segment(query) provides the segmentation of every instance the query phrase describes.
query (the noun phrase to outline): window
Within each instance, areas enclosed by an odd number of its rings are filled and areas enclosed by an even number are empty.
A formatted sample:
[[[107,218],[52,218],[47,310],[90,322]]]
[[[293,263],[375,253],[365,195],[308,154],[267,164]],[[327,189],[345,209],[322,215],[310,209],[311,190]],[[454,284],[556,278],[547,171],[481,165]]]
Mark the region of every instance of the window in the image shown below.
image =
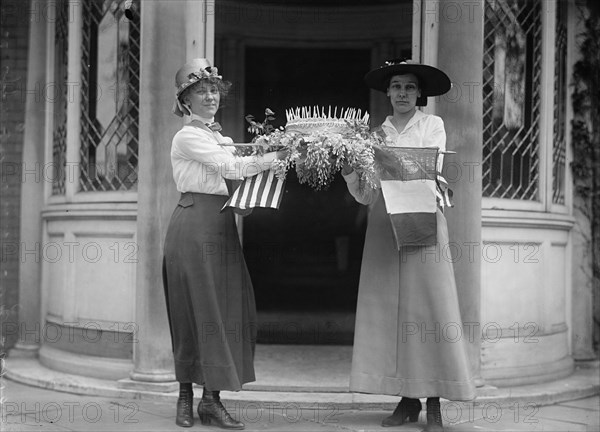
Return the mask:
[[[542,48],[541,0],[522,1],[514,0],[486,0],[484,16],[483,113],[483,197],[540,201],[539,133]]]
[[[134,190],[137,186],[138,168],[139,78],[140,32],[139,13],[132,21],[126,18],[123,8],[124,0],[85,0],[82,4],[83,31],[81,44],[82,48],[81,111],[81,133],[79,191],[123,191]],[[141,4],[137,1],[138,11]]]
[[[552,157],[552,204],[565,205],[565,188],[566,128],[567,80],[566,76],[567,72],[566,64],[567,60],[567,9],[568,3],[565,1],[558,1],[556,15],[556,31],[554,65],[554,99]]]
[[[52,167],[53,171],[52,180],[52,195],[65,195],[66,163],[66,151],[68,83],[68,44],[69,10],[69,4],[67,0],[59,0],[56,5],[57,12],[54,31],[55,35],[54,44],[55,59],[54,64],[54,85],[48,86],[47,91],[49,96],[53,98],[54,104],[54,111],[52,135]]]

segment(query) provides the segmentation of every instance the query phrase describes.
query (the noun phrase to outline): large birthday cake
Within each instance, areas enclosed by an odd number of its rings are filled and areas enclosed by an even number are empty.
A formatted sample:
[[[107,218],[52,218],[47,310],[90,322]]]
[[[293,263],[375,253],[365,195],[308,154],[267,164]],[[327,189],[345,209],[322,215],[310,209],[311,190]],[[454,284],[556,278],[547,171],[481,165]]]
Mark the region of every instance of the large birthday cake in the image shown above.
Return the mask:
[[[360,124],[368,126],[369,116],[368,112],[363,114],[360,109],[350,108],[341,109],[339,115],[335,107],[333,113],[330,106],[327,112],[324,107],[300,107],[286,110],[286,117],[287,120],[285,128],[286,132],[294,132],[303,134],[324,133],[336,133],[343,134],[351,131],[353,126]]]
[[[307,183],[316,190],[327,188],[345,164],[349,165],[363,181],[361,184],[376,188],[373,144],[378,141],[373,133],[369,131],[369,114],[355,108],[344,108],[339,110],[315,106],[286,109],[286,128],[272,126],[269,122],[275,119],[275,113],[267,108],[265,112],[265,120],[261,123],[257,122],[251,114],[245,117],[250,125],[248,131],[256,135],[251,145],[257,145],[260,151],[286,150],[285,158],[274,161],[271,168],[280,180],[284,180],[289,169],[295,166],[299,184]]]

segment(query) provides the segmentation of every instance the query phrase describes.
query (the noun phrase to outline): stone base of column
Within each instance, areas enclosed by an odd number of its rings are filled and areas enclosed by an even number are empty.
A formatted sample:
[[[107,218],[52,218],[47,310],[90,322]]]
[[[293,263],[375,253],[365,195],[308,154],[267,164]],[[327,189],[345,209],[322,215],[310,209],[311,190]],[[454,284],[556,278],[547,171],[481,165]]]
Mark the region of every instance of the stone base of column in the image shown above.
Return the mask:
[[[175,379],[174,373],[170,372],[138,372],[132,371],[129,378],[118,380],[118,385],[120,388],[133,390],[166,393],[177,391],[179,388],[179,384]]]
[[[131,390],[146,391],[162,393],[170,393],[179,390],[179,384],[175,379],[175,374],[172,372],[138,372],[134,371],[129,374],[129,378],[120,379],[118,382],[120,388]]]
[[[40,345],[36,344],[29,344],[17,342],[13,348],[9,352],[9,358],[37,358],[39,354]]]
[[[128,376],[133,367],[132,361],[128,359],[124,359],[107,357],[101,357],[69,352],[46,345],[42,345],[39,354],[40,363],[48,368],[65,373],[106,380],[118,380]]]
[[[475,385],[478,389],[487,385],[484,379],[480,376],[476,376],[474,379]]]
[[[501,388],[518,386],[556,381],[566,377],[573,373],[574,369],[574,361],[569,356],[565,358],[551,362],[528,365],[515,365],[510,367],[494,368],[482,368],[482,375],[487,384]]]
[[[575,366],[576,368],[585,369],[600,369],[600,360],[596,358],[589,360],[585,360],[575,359]]]
[[[125,379],[118,380],[118,387],[124,389],[157,393],[169,393],[174,392],[179,390],[179,384],[177,381],[161,382],[155,382],[139,381],[127,378]]]

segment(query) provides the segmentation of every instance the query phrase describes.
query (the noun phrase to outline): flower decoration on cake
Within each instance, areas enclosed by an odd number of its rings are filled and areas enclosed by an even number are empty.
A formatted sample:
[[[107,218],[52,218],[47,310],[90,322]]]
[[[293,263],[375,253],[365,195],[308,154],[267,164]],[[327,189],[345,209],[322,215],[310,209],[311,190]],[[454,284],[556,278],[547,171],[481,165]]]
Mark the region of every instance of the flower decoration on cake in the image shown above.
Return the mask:
[[[335,176],[347,162],[365,182],[360,183],[376,188],[373,145],[377,139],[369,130],[369,114],[353,108],[342,109],[338,116],[337,107],[333,110],[315,106],[290,109],[286,111],[286,128],[275,128],[268,122],[274,120],[274,113],[268,108],[265,113],[265,122],[257,123],[251,115],[245,118],[250,124],[248,130],[256,135],[253,141],[260,151],[284,149],[288,150],[288,157],[274,162],[273,168],[279,178],[284,179],[289,169],[295,167],[299,182],[307,184],[317,191],[328,188]]]

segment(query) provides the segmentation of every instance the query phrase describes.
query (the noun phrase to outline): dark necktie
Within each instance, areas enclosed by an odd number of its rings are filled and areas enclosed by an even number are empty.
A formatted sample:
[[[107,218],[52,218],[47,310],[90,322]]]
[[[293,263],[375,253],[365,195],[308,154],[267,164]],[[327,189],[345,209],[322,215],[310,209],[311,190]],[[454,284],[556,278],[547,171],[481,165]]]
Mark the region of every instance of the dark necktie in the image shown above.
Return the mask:
[[[217,122],[212,122],[214,123],[206,123],[206,125],[210,130],[214,132],[218,132],[222,130],[222,129],[221,125]]]

